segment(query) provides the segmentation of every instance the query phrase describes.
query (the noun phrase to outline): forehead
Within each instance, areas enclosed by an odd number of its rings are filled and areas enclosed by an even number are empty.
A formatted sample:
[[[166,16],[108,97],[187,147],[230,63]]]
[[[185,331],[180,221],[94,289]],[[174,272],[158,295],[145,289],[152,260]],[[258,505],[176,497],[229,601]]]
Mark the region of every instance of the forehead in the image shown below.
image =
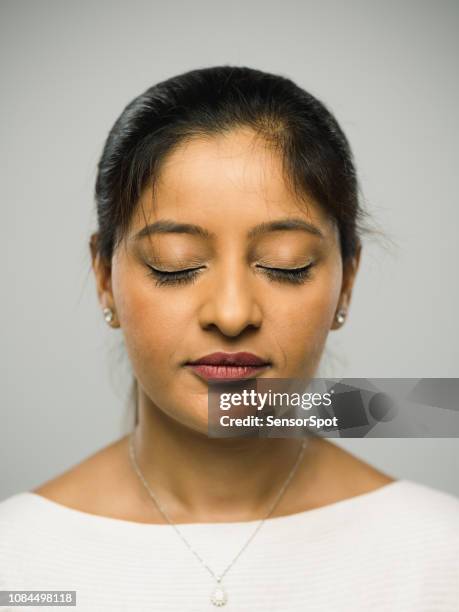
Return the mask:
[[[163,161],[155,181],[144,190],[132,220],[132,231],[136,231],[144,225],[161,218],[169,218],[213,227],[215,231],[242,228],[258,223],[289,215],[300,216],[320,226],[324,233],[334,232],[334,225],[319,205],[311,198],[304,196],[301,200],[294,194],[285,178],[281,157],[268,142],[248,128],[239,128],[223,134],[195,137],[179,144]]]

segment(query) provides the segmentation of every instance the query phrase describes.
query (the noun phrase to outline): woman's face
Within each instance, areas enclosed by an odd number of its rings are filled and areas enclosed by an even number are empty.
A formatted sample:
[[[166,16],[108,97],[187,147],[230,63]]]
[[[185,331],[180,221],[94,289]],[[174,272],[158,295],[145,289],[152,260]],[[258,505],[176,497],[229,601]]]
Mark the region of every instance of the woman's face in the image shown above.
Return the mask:
[[[153,193],[151,186],[144,191],[126,238],[113,255],[111,274],[95,264],[101,303],[114,309],[140,389],[149,401],[180,423],[199,431],[207,431],[207,381],[186,363],[215,352],[251,352],[270,363],[257,374],[262,377],[283,378],[313,377],[318,366],[329,330],[337,326],[334,319],[339,306],[348,306],[358,258],[352,270],[343,270],[337,229],[312,199],[306,204],[295,199],[283,178],[280,157],[248,129],[239,129],[224,135],[193,139],[172,152],[165,161]],[[177,276],[155,272],[151,269],[170,272],[195,269]],[[308,266],[307,271],[287,272]]]

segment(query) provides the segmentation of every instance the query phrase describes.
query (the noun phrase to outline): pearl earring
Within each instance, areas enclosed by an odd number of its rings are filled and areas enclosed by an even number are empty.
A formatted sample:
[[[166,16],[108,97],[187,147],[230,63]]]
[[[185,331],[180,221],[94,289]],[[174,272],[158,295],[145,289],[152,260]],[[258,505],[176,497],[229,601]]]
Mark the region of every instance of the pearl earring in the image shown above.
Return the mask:
[[[103,313],[105,321],[110,324],[113,321],[114,317],[114,313],[112,309],[107,307],[103,309]]]
[[[342,324],[344,322],[346,314],[346,310],[342,309],[337,313],[336,318],[336,319],[339,324]]]

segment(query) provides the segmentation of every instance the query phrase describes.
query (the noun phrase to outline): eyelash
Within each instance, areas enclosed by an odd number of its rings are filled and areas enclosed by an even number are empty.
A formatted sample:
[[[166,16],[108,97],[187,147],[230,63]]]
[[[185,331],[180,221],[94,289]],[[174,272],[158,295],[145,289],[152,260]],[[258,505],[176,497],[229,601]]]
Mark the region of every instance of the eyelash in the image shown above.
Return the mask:
[[[258,266],[266,271],[269,280],[274,281],[286,282],[293,284],[301,284],[310,278],[311,271],[315,263],[311,263],[303,267],[292,269],[270,268]]]
[[[156,286],[173,285],[180,285],[193,282],[198,278],[200,268],[192,268],[178,271],[170,272],[161,271],[156,269],[148,265],[149,275],[153,276],[156,282]],[[270,268],[262,266],[257,266],[266,271],[269,280],[275,282],[275,281],[293,284],[301,284],[307,281],[310,277],[311,270],[314,266],[314,262],[300,268],[290,269],[274,268]]]

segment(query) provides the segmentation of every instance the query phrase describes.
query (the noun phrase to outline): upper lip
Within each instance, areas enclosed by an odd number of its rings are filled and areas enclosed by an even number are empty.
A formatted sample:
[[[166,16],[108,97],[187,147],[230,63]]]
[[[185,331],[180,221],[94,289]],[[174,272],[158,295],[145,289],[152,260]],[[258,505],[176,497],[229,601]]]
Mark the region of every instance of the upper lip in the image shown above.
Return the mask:
[[[268,365],[270,362],[250,352],[237,352],[233,353],[221,352],[215,352],[204,356],[194,361],[186,362],[189,364],[198,365],[225,365],[248,366],[259,366]]]

